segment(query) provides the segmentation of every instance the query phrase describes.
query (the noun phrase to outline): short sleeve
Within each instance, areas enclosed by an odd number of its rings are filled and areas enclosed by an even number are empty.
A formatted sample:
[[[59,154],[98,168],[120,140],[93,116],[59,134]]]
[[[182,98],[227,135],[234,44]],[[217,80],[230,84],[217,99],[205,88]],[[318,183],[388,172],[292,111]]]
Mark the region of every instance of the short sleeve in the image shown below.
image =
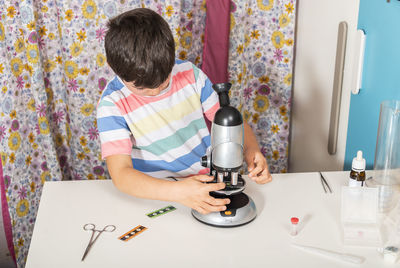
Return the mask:
[[[126,121],[120,111],[118,107],[110,100],[106,97],[101,99],[97,107],[97,124],[100,138],[101,146],[101,151],[102,159],[104,159],[108,156],[114,155],[121,154],[131,155],[133,143],[132,140],[132,136]]]
[[[218,95],[214,90],[212,87],[212,84],[210,80],[200,69],[193,65],[196,83],[196,87],[200,94],[200,98],[202,106],[203,112],[209,121],[213,121],[216,112],[219,108],[219,102]]]

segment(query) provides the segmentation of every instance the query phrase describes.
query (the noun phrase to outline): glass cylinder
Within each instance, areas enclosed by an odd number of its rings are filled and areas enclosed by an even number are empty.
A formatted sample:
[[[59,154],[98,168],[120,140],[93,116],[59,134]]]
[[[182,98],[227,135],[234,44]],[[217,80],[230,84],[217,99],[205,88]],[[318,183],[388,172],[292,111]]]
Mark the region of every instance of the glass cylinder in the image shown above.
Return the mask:
[[[381,102],[380,111],[379,122],[377,140],[375,154],[374,168],[373,177],[370,184],[379,187],[379,210],[384,213],[389,211],[396,205],[397,199],[400,193],[400,101],[396,100],[391,100]]]

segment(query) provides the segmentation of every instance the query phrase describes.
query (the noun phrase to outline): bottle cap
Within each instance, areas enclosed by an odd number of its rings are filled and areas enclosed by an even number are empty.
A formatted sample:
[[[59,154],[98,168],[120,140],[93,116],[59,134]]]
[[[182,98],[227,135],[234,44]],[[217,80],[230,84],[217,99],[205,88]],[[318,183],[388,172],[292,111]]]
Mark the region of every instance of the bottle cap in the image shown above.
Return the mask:
[[[389,246],[385,248],[384,247],[383,252],[384,260],[391,263],[395,263],[397,261],[399,252],[399,248],[398,248],[394,246]]]
[[[291,219],[291,223],[294,224],[298,224],[299,220],[297,217],[292,217]]]
[[[366,166],[366,161],[363,157],[363,154],[361,150],[359,150],[358,152],[357,150],[357,155],[354,159],[353,157],[352,165],[352,169],[356,171],[364,171]]]

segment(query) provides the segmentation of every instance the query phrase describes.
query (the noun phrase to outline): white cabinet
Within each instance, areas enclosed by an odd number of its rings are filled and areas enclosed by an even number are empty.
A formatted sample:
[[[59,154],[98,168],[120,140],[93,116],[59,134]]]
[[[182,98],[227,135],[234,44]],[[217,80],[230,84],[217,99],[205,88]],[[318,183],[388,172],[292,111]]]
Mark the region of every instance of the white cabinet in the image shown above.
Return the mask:
[[[347,128],[353,69],[355,39],[357,27],[359,0],[298,0],[297,7],[297,25],[292,103],[291,134],[289,157],[289,172],[321,171],[328,170],[342,170],[345,156]],[[328,139],[331,114],[332,94],[334,78],[338,31],[338,26],[341,21],[347,22],[347,40],[346,44],[344,68],[336,153],[332,156],[328,152]]]

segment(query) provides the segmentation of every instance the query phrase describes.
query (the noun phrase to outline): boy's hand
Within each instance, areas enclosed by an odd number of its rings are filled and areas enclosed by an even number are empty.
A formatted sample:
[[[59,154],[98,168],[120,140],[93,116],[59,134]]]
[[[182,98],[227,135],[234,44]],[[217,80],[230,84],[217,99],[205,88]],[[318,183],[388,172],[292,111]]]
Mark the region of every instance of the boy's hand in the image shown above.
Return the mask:
[[[249,177],[259,184],[264,184],[272,181],[272,177],[268,169],[268,165],[266,160],[262,153],[259,151],[250,151],[245,153],[245,160],[248,166]]]
[[[199,213],[204,214],[227,210],[225,205],[231,203],[229,198],[222,199],[213,197],[209,195],[209,192],[220,190],[225,188],[225,183],[218,183],[206,184],[202,182],[212,181],[213,177],[206,175],[196,175],[187,178],[178,182],[177,182],[180,186],[178,193],[177,201],[184,205],[194,209],[198,211]]]

